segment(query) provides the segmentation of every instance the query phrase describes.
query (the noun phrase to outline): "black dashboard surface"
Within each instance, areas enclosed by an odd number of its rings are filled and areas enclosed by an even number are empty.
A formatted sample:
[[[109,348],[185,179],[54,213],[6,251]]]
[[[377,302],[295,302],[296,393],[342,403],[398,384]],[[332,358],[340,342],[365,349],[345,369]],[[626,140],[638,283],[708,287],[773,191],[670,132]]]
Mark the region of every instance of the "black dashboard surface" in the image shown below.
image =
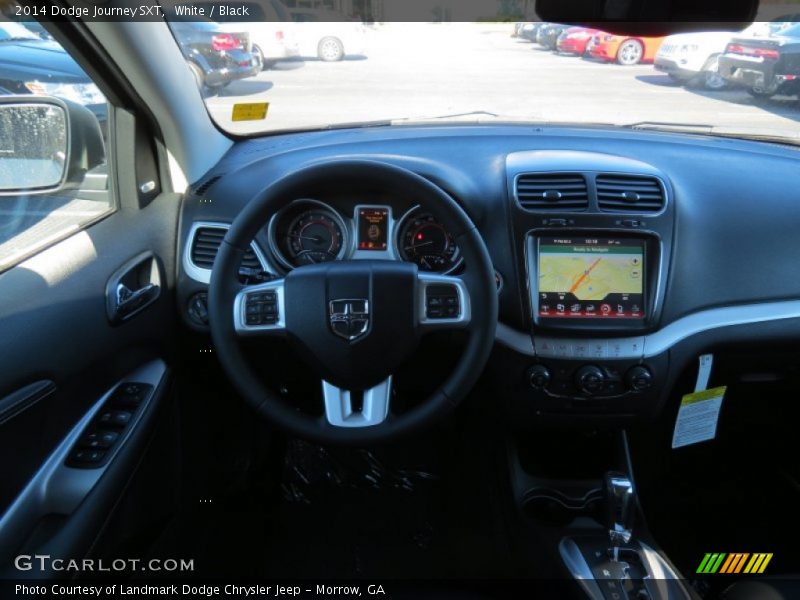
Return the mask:
[[[668,278],[663,282],[665,293],[658,327],[663,327],[676,319],[707,308],[800,298],[800,279],[796,275],[800,244],[800,152],[789,146],[692,135],[593,128],[510,126],[462,126],[445,125],[365,128],[290,134],[240,141],[192,189],[204,186],[202,195],[187,193],[182,216],[180,248],[184,248],[192,224],[199,221],[231,223],[247,200],[282,175],[314,162],[336,158],[374,159],[405,167],[433,181],[459,201],[479,228],[504,283],[500,299],[500,321],[523,331],[531,325],[524,266],[524,233],[541,223],[540,217],[522,209],[508,194],[506,160],[509,153],[528,151],[575,151],[631,159],[652,165],[668,181],[673,223]],[[181,285],[191,285],[182,272]],[[266,254],[267,245],[257,240]]]

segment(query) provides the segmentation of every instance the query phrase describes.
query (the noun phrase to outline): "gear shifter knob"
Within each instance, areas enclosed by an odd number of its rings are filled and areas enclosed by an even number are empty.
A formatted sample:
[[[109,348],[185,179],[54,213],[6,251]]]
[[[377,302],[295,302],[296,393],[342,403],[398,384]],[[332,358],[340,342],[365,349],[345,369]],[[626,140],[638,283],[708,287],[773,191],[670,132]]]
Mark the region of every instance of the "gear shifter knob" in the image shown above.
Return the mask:
[[[614,560],[618,560],[620,546],[629,542],[631,538],[636,509],[635,504],[635,494],[632,482],[626,475],[616,472],[608,472],[605,476],[605,487],[607,515],[607,525],[610,541],[610,545]]]

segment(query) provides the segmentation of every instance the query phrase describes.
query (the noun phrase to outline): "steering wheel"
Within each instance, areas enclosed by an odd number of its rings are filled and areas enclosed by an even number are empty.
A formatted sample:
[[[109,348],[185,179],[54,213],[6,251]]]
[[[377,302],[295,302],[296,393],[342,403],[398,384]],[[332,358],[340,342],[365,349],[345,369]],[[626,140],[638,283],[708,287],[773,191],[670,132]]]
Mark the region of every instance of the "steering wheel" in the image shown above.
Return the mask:
[[[497,322],[497,298],[494,270],[486,246],[470,218],[448,194],[428,180],[408,170],[380,162],[361,160],[334,160],[310,165],[278,180],[254,197],[238,215],[224,238],[214,262],[209,289],[209,320],[216,353],[234,386],[257,413],[294,435],[323,443],[364,445],[386,441],[430,425],[453,409],[474,386],[490,355]],[[465,272],[459,277],[419,272],[416,264],[391,260],[344,260],[297,267],[281,279],[244,287],[237,278],[242,257],[259,229],[282,207],[316,189],[350,182],[387,190],[421,204],[451,232],[465,259]],[[298,411],[261,381],[243,353],[240,336],[285,336],[313,374],[321,378],[325,412],[322,418]],[[468,339],[458,362],[443,384],[428,398],[402,415],[391,412],[392,374],[414,352],[423,333],[450,328],[463,329]]]

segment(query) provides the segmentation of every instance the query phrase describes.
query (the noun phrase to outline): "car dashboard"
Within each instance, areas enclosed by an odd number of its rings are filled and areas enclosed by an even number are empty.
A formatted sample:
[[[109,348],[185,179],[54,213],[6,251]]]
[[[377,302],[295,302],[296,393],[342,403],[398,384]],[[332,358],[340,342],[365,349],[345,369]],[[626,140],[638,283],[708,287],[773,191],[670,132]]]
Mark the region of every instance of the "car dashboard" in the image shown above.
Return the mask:
[[[403,167],[431,181],[453,197],[477,225],[495,267],[500,310],[495,349],[488,371],[499,401],[518,423],[546,420],[615,420],[651,418],[661,413],[678,381],[700,353],[725,344],[790,340],[800,332],[800,285],[793,257],[800,255],[797,150],[789,146],[680,134],[585,127],[481,126],[445,125],[364,128],[289,134],[241,141],[185,195],[180,228],[178,298],[183,321],[194,330],[207,331],[202,308],[216,251],[226,230],[249,200],[284,174],[325,159],[344,158],[380,161]],[[468,269],[453,237],[416,198],[401,197],[392,190],[349,184],[345,187],[310,190],[308,197],[298,198],[264,223],[243,260],[239,276],[247,283],[269,281],[303,265],[336,260],[402,260],[414,262],[420,271],[457,275]]]

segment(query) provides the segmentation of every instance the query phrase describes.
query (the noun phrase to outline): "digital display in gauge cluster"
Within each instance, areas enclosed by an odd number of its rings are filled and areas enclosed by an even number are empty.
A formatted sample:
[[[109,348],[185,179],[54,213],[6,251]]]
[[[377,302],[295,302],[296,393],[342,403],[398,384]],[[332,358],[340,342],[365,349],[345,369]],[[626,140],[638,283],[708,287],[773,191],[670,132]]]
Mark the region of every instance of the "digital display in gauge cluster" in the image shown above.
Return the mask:
[[[387,208],[381,207],[361,207],[358,209],[357,222],[358,235],[357,238],[358,249],[365,251],[387,251],[388,245],[389,212]]]

